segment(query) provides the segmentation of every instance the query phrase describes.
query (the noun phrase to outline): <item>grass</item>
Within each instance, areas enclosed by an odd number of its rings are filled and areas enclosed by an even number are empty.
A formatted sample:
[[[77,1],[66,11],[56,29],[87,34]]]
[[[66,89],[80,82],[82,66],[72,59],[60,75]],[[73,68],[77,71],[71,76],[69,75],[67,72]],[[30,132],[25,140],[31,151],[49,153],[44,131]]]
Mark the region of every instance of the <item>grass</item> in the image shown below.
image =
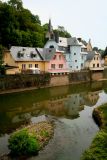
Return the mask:
[[[94,115],[96,120],[101,122],[98,122],[99,125],[100,123],[100,128],[101,128],[100,130],[94,139],[89,149],[87,150],[86,150],[81,159],[84,160],[107,160],[107,103],[105,104],[100,106],[94,110]]]

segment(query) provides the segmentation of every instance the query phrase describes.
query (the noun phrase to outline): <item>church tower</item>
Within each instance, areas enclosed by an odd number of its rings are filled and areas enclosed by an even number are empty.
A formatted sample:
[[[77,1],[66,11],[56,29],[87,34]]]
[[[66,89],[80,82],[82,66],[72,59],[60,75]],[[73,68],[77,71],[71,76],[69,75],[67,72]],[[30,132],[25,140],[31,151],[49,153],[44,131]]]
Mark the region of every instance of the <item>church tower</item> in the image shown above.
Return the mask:
[[[46,34],[46,38],[49,40],[54,40],[55,38],[52,25],[51,24],[51,19],[49,19],[48,30],[48,32]]]
[[[87,51],[92,51],[93,49],[91,43],[91,39],[89,39],[88,43],[86,47],[87,47]]]

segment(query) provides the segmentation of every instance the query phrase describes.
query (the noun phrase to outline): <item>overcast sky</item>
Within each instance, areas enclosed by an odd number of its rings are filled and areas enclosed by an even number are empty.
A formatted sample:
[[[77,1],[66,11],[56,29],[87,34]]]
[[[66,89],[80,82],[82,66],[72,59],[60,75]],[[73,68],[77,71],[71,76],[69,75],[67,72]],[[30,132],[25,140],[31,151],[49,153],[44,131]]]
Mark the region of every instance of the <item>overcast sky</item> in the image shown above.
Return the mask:
[[[52,22],[53,28],[57,28],[58,25],[64,26],[67,31],[71,33],[72,36],[81,37],[87,41],[88,41],[89,38],[91,38],[92,44],[94,46],[96,46],[103,49],[107,46],[107,0],[22,0],[23,2],[23,6],[28,9],[34,14],[40,15],[39,16],[42,23],[43,24],[48,22],[49,18],[51,18]]]

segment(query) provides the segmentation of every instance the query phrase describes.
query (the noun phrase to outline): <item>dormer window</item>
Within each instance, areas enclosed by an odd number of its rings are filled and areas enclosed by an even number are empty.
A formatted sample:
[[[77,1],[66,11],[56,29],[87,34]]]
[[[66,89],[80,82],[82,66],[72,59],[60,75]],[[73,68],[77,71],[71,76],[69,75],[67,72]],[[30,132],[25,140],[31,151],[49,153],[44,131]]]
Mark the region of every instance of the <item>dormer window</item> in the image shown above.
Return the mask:
[[[18,51],[17,56],[19,58],[23,57],[25,55],[20,51]]]
[[[25,48],[23,48],[22,51],[25,51]]]
[[[37,55],[33,52],[30,53],[31,57],[31,58],[35,58]]]

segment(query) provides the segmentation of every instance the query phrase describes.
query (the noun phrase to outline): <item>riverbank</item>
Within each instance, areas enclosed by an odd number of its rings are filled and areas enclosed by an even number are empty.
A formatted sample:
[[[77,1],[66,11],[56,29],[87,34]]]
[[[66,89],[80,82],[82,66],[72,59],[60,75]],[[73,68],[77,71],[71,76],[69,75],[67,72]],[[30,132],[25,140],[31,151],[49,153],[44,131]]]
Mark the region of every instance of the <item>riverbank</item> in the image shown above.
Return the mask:
[[[104,104],[100,106],[99,107],[94,109],[93,114],[93,116],[97,124],[99,125],[100,129],[100,130],[94,139],[89,149],[86,151],[85,152],[83,155],[82,160],[106,160],[107,158],[107,103],[105,104]]]
[[[9,149],[12,151],[7,155],[3,155],[0,159],[4,160],[5,159],[15,159],[13,158],[24,159],[22,158],[26,159],[30,156],[35,155],[37,155],[39,151],[43,149],[46,144],[48,144],[49,141],[52,137],[54,133],[54,124],[52,122],[48,121],[43,121],[35,124],[31,124],[27,126],[25,126],[12,133],[9,139]]]
[[[80,72],[73,72],[66,75],[54,75],[54,76],[49,74],[49,73],[40,74],[36,75],[22,75],[24,74],[16,75],[8,75],[1,77],[0,78],[0,94],[11,93],[24,91],[29,90],[37,89],[42,88],[46,88],[58,86],[63,86],[73,84],[77,84],[91,82],[102,80],[103,80],[103,72],[92,72],[92,73],[89,71],[82,71]]]
[[[34,87],[30,87],[19,89],[14,89],[2,91],[0,91],[0,95],[5,94],[12,93],[16,93],[21,92],[34,90],[38,89],[49,88],[55,87],[66,86],[76,84],[82,84],[89,83],[89,81],[85,82],[87,81],[80,82],[82,81],[78,82],[75,82],[63,85],[57,84],[59,85],[53,86],[48,86]],[[94,82],[94,81],[93,80],[93,82]]]

